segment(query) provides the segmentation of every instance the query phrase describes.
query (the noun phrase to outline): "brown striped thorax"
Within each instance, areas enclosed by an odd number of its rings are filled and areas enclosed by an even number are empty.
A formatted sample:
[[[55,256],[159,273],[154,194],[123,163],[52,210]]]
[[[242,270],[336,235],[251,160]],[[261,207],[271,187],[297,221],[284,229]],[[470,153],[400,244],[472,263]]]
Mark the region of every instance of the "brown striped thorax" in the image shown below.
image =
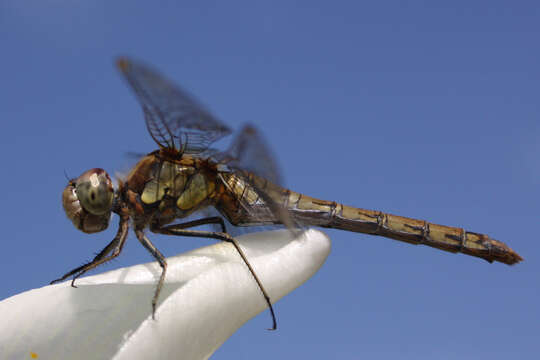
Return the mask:
[[[231,133],[230,129],[186,93],[154,70],[144,65],[122,58],[116,63],[142,106],[148,132],[160,149],[141,158],[125,178],[119,180],[118,190],[114,191],[111,180],[104,170],[95,168],[68,182],[62,196],[64,210],[77,229],[89,233],[98,232],[107,228],[112,212],[120,216],[118,234],[91,262],[73,270],[57,281],[73,275],[74,279],[91,269],[117,256],[121,251],[131,225],[140,243],[157,259],[163,270],[152,302],[154,311],[166,270],[166,260],[143,232],[148,229],[156,233],[171,235],[213,238],[233,243],[256,280],[272,312],[270,300],[251,266],[235,240],[228,232],[225,220],[234,227],[281,224],[295,232],[298,227],[317,226],[386,237],[416,245],[421,244],[449,252],[471,255],[491,262],[496,261],[511,265],[523,259],[507,245],[486,235],[456,227],[440,225],[421,220],[343,205],[334,201],[319,200],[282,187],[276,163],[259,133],[250,125],[245,126],[233,140],[228,150],[221,152],[209,148],[215,141]],[[193,221],[184,221],[189,215],[206,214],[206,210],[216,210],[216,216],[205,216]],[[213,232],[189,229],[201,225],[212,225],[219,228]]]
[[[187,155],[171,155],[171,150],[166,151],[156,151],[145,156],[130,172],[124,182],[124,191],[131,195],[129,201],[135,211],[135,215],[147,223],[163,225],[169,223],[175,219],[185,217],[204,206],[211,205],[216,187],[215,182],[215,167],[210,161]]]

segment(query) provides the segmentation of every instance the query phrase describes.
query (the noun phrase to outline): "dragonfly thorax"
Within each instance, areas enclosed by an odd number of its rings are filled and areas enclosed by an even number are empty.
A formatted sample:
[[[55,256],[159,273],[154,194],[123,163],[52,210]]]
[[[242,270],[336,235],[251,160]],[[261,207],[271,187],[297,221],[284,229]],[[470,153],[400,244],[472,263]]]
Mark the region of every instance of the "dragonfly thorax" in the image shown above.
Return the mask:
[[[164,207],[169,206],[171,199],[174,205],[174,213],[179,216],[189,213],[196,208],[213,194],[214,188],[214,182],[208,179],[208,173],[201,168],[190,159],[184,159],[184,161],[164,161],[157,157],[151,155],[147,159],[143,159],[142,164],[148,161],[152,163],[149,173],[144,174],[140,173],[141,177],[151,179],[145,183],[140,194],[140,199],[143,204],[148,205],[160,203],[159,210],[164,211]],[[137,167],[136,172],[145,168],[145,166]]]

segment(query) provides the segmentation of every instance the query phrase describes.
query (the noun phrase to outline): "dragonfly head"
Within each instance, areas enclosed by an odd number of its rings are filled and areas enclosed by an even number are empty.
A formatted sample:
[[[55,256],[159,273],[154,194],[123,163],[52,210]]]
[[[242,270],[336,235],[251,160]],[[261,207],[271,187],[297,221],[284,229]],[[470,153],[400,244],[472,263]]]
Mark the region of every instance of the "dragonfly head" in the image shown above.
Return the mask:
[[[93,233],[105,230],[108,226],[111,213],[114,195],[114,191],[111,179],[105,170],[98,168],[94,168],[85,172],[77,178],[69,181],[62,194],[62,203],[67,216],[73,223],[76,228],[86,233]]]

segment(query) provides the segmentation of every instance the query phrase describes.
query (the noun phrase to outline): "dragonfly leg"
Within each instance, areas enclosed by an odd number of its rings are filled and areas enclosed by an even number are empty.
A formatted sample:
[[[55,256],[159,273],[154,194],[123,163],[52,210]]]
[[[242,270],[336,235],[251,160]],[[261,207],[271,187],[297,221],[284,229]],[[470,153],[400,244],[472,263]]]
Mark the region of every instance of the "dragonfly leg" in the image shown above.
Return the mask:
[[[162,269],[162,270],[154,296],[152,300],[152,319],[155,319],[155,313],[157,301],[163,285],[166,274],[167,267],[167,263],[164,256],[161,253],[153,244],[144,234],[143,230],[137,229],[135,233],[138,239],[141,243],[152,255],[158,262]]]
[[[161,230],[164,229],[175,229],[173,230],[185,229],[203,225],[216,224],[221,226],[222,233],[227,233],[225,224],[223,218],[216,216],[208,217],[195,220],[187,222],[170,225],[161,227],[159,226],[152,226],[152,231],[158,233],[162,233]]]
[[[219,217],[210,217],[184,223],[176,224],[160,227],[151,228],[153,232],[169,235],[185,236],[190,237],[200,237],[211,238],[231,243],[235,248],[248,268],[251,274],[255,280],[265,299],[271,313],[273,325],[269,330],[275,330],[277,327],[276,317],[269,296],[242,249],[239,244],[232,236],[227,233],[223,219]],[[206,224],[220,224],[224,232],[217,232],[194,230],[187,230],[186,228]]]
[[[75,288],[74,281],[88,271],[118,256],[120,253],[127,237],[128,229],[128,219],[121,219],[120,222],[119,229],[114,239],[99,253],[95,257],[92,261],[74,269],[64,275],[60,278],[52,281],[50,284],[58,283],[68,278],[73,275],[71,286]]]

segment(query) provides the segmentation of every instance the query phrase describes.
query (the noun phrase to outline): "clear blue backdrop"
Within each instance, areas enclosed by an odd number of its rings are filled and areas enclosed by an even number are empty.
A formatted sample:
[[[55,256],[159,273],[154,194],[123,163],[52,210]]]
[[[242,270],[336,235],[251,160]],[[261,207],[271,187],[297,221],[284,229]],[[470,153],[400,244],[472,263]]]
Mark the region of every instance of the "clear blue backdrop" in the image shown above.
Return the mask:
[[[327,231],[333,240],[332,254],[318,275],[276,305],[280,331],[267,333],[270,320],[267,311],[241,329],[216,353],[215,358],[273,359],[303,357],[326,359],[334,355],[344,359],[485,359],[532,358],[537,356],[540,336],[539,194],[540,178],[540,46],[540,5],[535,1],[462,1],[296,2],[226,1],[192,2],[170,1],[33,1],[3,0],[0,4],[0,105],[2,169],[0,299],[41,286],[88,259],[112,238],[116,226],[95,236],[79,233],[65,217],[60,202],[66,172],[72,177],[91,167],[102,167],[113,173],[130,167],[125,152],[150,152],[156,147],[147,133],[138,104],[113,67],[113,57],[124,53],[147,61],[191,91],[219,117],[236,129],[249,120],[263,131],[279,159],[288,187],[313,196],[483,232],[508,243],[524,257],[526,262],[513,267],[370,236],[339,231]],[[132,237],[120,258],[100,271],[152,260],[148,254]],[[152,235],[156,244],[169,256],[209,242],[192,239],[167,239]]]

